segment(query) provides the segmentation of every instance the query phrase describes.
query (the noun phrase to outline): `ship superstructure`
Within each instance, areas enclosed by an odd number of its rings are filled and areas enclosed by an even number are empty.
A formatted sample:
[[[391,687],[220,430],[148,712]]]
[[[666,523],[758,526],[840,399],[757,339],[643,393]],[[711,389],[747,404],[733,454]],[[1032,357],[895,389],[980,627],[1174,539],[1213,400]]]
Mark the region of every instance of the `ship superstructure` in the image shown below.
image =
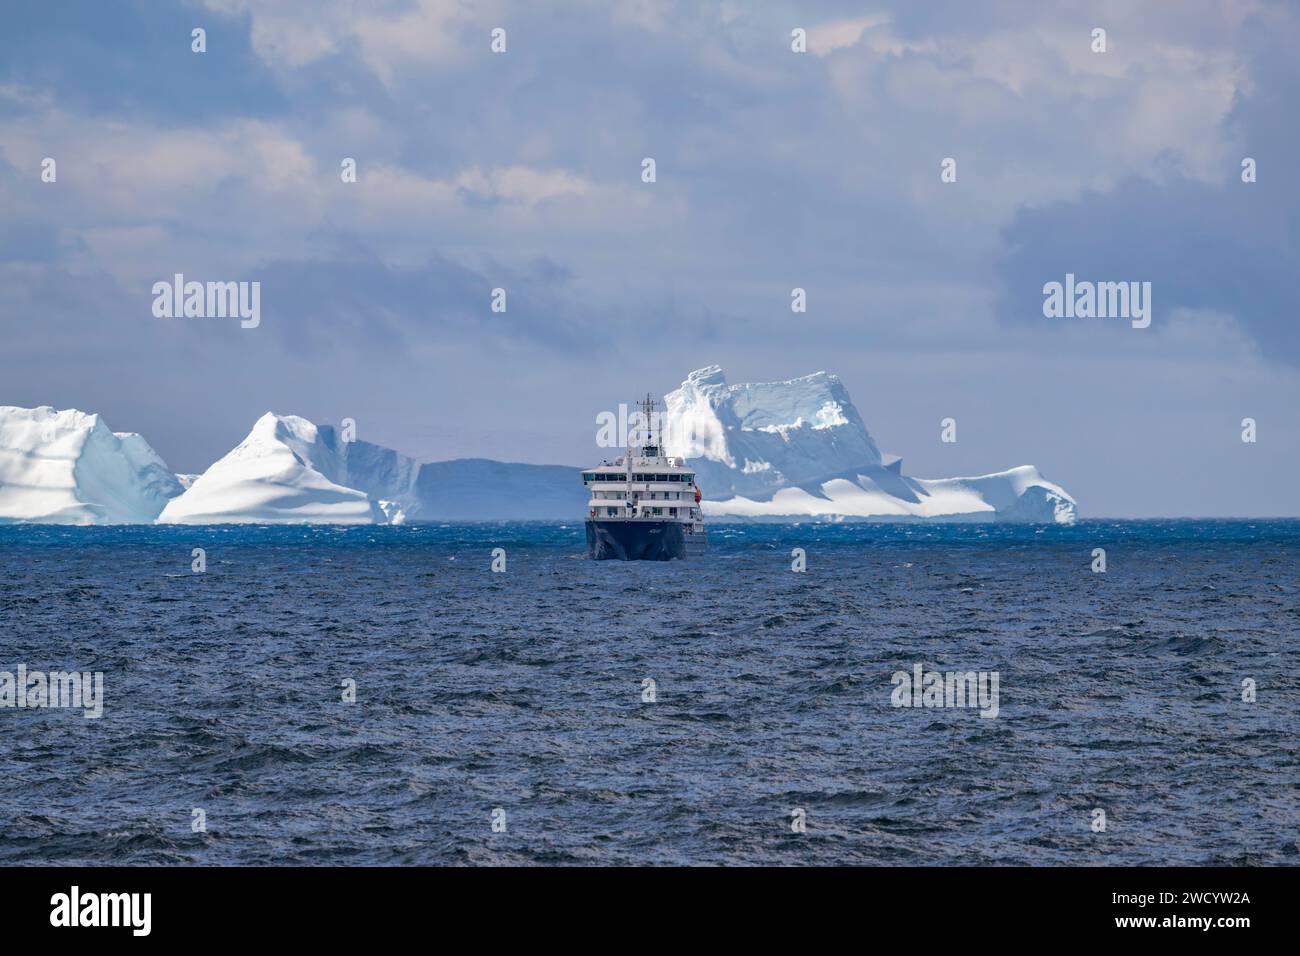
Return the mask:
[[[583,472],[583,480],[590,493],[586,531],[589,554],[592,559],[665,560],[703,554],[707,549],[707,537],[700,505],[702,494],[685,459],[665,456],[654,434],[655,402],[649,395],[639,404],[645,425],[645,438],[640,447],[629,447],[624,455]]]

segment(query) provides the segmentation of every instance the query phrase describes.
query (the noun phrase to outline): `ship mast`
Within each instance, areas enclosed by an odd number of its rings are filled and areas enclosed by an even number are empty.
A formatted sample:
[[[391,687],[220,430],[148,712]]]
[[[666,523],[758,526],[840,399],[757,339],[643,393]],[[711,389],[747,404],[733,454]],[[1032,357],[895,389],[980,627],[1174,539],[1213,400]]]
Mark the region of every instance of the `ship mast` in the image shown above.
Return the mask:
[[[645,457],[659,457],[659,449],[654,439],[653,426],[653,418],[656,406],[656,402],[648,392],[645,400],[637,403],[642,410],[643,417],[646,429],[646,439],[641,451]]]

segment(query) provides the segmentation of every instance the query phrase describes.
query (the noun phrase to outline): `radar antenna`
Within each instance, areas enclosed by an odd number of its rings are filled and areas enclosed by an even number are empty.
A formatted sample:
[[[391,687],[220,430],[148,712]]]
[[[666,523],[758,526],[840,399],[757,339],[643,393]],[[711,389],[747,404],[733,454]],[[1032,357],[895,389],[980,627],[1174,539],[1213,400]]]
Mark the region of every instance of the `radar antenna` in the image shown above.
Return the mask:
[[[659,457],[659,450],[654,438],[653,427],[656,403],[651,395],[647,392],[645,400],[637,403],[638,407],[641,408],[646,431],[646,440],[642,450],[645,457]]]

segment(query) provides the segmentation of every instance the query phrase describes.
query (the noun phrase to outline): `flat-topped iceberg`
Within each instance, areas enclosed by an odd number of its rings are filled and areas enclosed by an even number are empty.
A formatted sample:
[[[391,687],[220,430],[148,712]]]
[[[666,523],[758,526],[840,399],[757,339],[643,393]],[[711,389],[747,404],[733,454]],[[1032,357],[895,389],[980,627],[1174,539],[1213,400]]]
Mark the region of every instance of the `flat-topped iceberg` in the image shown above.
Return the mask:
[[[0,523],[89,524],[119,524],[152,523],[170,499],[183,492],[181,484],[141,435],[113,432],[98,415],[71,409],[58,411],[48,406],[25,408],[0,405]]]
[[[902,475],[900,460],[885,462],[842,382],[825,371],[782,382],[730,385],[717,365],[692,372],[678,389],[665,396],[664,444],[668,454],[689,458],[705,496],[702,507],[707,516],[759,520],[824,519],[835,520],[1008,520],[1070,524],[1076,517],[1076,502],[1060,487],[1044,479],[1032,465],[969,478],[923,479]]]
[[[820,479],[852,469],[881,464],[881,454],[838,377],[822,372],[786,381],[729,385],[720,366],[713,365],[690,373],[678,389],[665,396],[665,445],[670,455],[689,458],[710,498],[744,495],[763,499],[783,488]]]
[[[1022,466],[1002,472],[976,477],[926,480],[903,476],[883,468],[869,468],[808,485],[783,488],[762,501],[737,495],[723,500],[706,499],[701,503],[706,516],[762,520],[820,519],[889,521],[919,519],[987,521],[991,520],[1048,523],[1073,523],[1076,519],[1075,502],[1062,488],[1045,480],[1033,466]]]

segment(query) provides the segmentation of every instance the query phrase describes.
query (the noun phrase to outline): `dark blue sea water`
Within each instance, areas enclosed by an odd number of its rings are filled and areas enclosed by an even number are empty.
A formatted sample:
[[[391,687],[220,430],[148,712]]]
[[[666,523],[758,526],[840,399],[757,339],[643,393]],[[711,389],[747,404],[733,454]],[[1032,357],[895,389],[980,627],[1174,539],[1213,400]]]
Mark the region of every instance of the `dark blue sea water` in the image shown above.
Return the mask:
[[[713,526],[713,554],[699,561],[631,564],[586,561],[581,524],[371,528],[0,528],[0,669],[103,671],[104,717],[86,720],[79,710],[0,709],[0,863],[619,864],[1292,864],[1300,862],[1300,521],[1082,523],[1074,528],[998,526]],[[892,673],[927,668],[999,672],[999,716],[968,709],[892,707]],[[807,573],[791,572],[793,547],[807,549]],[[207,572],[191,572],[193,547],[207,549]],[[1092,548],[1106,548],[1107,573],[1092,572]],[[494,547],[506,549],[506,572],[490,571]],[[794,808],[806,811],[806,833],[791,831]],[[642,702],[643,679],[656,681],[656,702]],[[1257,701],[1242,701],[1242,680],[1256,681]],[[356,703],[342,702],[344,680],[356,681]],[[1094,809],[1106,811],[1106,832],[1093,832]],[[206,814],[206,832],[192,832],[193,810]],[[504,811],[505,833],[491,830],[496,808]]]

